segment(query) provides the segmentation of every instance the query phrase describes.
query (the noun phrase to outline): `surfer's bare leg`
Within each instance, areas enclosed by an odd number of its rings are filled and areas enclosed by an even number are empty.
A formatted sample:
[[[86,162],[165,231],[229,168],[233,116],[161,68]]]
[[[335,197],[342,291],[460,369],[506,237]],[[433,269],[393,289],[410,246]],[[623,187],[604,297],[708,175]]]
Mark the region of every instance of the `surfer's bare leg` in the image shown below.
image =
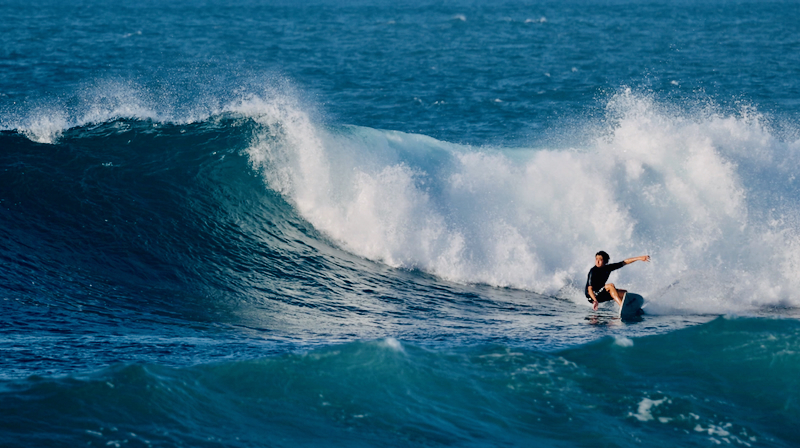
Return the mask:
[[[609,293],[616,303],[620,306],[622,306],[622,299],[627,291],[620,289],[618,290],[613,283],[605,284],[605,288]]]

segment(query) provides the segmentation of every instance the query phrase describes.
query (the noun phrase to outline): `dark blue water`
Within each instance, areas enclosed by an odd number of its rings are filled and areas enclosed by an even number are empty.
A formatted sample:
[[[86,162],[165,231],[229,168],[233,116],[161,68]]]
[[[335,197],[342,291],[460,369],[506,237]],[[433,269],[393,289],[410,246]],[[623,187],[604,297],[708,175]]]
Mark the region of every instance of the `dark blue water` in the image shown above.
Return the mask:
[[[799,96],[800,6],[791,2],[475,2],[187,2],[7,2],[0,6],[0,446],[796,446],[800,441],[798,414],[800,267]],[[652,263],[636,263],[616,272],[611,280],[646,297],[645,316],[622,322],[610,303],[593,312],[581,292],[586,273],[601,248],[617,259],[649,253]]]

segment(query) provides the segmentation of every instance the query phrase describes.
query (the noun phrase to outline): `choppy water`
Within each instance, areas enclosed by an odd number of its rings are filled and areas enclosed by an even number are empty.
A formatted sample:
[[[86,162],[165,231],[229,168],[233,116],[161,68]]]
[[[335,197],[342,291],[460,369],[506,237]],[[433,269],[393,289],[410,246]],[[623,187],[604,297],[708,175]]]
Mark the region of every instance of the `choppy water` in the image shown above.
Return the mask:
[[[799,443],[798,400],[800,193],[795,173],[800,157],[798,130],[799,7],[796,3],[572,2],[354,2],[348,3],[212,2],[63,3],[13,1],[0,4],[0,376],[0,444],[11,446],[641,446],[794,446]],[[614,274],[613,281],[647,297],[646,316],[622,323],[610,304],[593,313],[581,293],[586,274],[600,248],[616,260],[649,252],[653,263],[636,263]]]

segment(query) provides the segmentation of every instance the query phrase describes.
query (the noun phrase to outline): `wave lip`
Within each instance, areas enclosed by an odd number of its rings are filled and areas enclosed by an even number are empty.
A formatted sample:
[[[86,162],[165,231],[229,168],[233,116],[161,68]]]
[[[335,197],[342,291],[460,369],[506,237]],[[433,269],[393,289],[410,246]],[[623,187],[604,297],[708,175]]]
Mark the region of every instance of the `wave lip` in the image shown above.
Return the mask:
[[[244,80],[241,85],[222,87],[194,80],[192,84],[196,90],[190,94],[170,85],[161,87],[145,86],[133,81],[113,80],[98,80],[78,88],[72,92],[58,97],[34,100],[3,110],[0,119],[0,129],[20,132],[37,143],[55,144],[66,130],[95,126],[119,120],[132,120],[149,121],[160,124],[184,125],[205,122],[225,114],[258,115],[265,111],[269,104],[286,103],[298,103],[297,99],[301,95],[289,80],[277,78]],[[253,110],[253,104],[259,104],[259,110]]]

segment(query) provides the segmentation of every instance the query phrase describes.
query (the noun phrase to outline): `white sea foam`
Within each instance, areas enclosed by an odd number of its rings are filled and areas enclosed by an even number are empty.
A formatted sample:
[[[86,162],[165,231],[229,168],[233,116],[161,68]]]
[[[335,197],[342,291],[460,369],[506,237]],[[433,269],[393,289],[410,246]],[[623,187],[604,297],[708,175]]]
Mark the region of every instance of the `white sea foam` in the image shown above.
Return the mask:
[[[404,349],[401,342],[394,338],[389,337],[384,339],[383,342],[384,345],[397,352],[399,352],[404,353]]]
[[[540,17],[539,19],[535,19],[529,18],[525,20],[525,23],[546,23],[547,21],[548,20],[544,17]]]
[[[669,401],[666,397],[659,400],[653,400],[649,398],[645,397],[639,402],[637,412],[628,414],[629,416],[634,417],[641,422],[645,422],[654,420],[652,413],[653,408],[657,407],[666,402],[669,403]],[[658,419],[663,423],[666,421]]]
[[[64,130],[68,127],[65,116],[57,111],[44,111],[40,110],[28,120],[24,126],[17,125],[16,128],[20,129],[26,137],[35,142],[51,144],[61,136]]]
[[[747,110],[735,115],[723,115],[708,109],[690,113],[673,110],[644,95],[625,90],[608,101],[608,121],[589,146],[563,149],[476,148],[446,143],[423,136],[354,127],[327,129],[316,125],[298,106],[286,100],[249,104],[264,131],[255,137],[249,151],[253,164],[263,170],[268,185],[286,196],[309,222],[351,252],[392,266],[421,269],[449,280],[522,288],[568,296],[582,302],[582,286],[596,250],[605,249],[616,259],[650,253],[654,262],[635,264],[615,273],[614,281],[650,298],[648,312],[737,312],[767,305],[797,305],[795,290],[800,286],[800,226],[797,218],[800,206],[793,169],[797,165],[800,143],[777,139],[759,116]]]
[[[634,344],[633,340],[629,338],[622,336],[618,336],[620,337],[615,337],[615,339],[614,343],[619,346],[624,347],[632,347]]]

